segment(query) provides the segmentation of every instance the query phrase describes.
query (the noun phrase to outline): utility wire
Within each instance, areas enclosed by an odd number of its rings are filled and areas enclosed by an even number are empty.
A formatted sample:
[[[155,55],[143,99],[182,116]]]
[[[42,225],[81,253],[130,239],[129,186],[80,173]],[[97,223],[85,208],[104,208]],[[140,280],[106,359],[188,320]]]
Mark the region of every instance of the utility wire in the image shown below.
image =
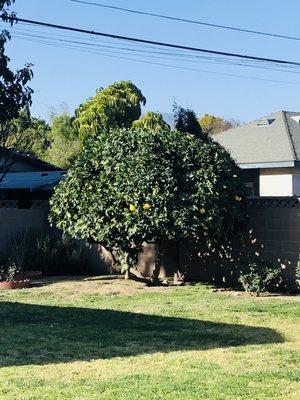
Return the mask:
[[[57,44],[37,39],[24,38],[20,37],[15,38],[24,40],[32,42],[44,44],[56,47],[78,51],[92,54],[99,55],[116,59],[120,59],[130,61],[153,65],[160,66],[168,67],[177,69],[191,71],[209,74],[216,75],[226,76],[230,77],[263,81],[275,83],[295,85],[297,86],[300,85],[300,82],[288,81],[278,80],[266,78],[262,78],[250,76],[241,75],[230,73],[220,72],[186,67],[182,66],[148,61],[150,60],[145,60],[133,58],[117,56],[115,55],[107,54],[107,51],[98,52],[86,49],[83,49],[77,46],[69,45]]]
[[[209,23],[201,21],[181,18],[172,16],[136,10],[115,6],[105,4],[96,2],[81,0],[70,0],[71,2],[110,9],[129,13],[148,16],[164,19],[205,26],[235,31],[253,34],[291,40],[300,41],[300,37],[297,37],[280,34],[266,32],[253,30],[244,28],[240,28],[231,26]]]
[[[236,60],[233,58],[224,58],[215,56],[201,55],[192,53],[187,53],[180,50],[173,51],[163,50],[157,46],[144,45],[133,43],[127,43],[123,40],[121,46],[116,42],[105,39],[98,39],[93,42],[81,41],[78,36],[70,35],[64,35],[57,33],[53,34],[49,32],[43,32],[32,29],[19,28],[15,26],[8,29],[11,34],[20,34],[24,36],[50,40],[74,43],[90,47],[90,46],[95,47],[115,49],[130,52],[145,54],[151,54],[169,57],[175,56],[181,58],[176,61],[186,61],[212,63],[218,63],[238,66],[260,68],[274,71],[300,73],[298,69],[294,71],[297,67],[293,66],[282,66],[287,69],[275,69],[268,65],[262,66],[260,62],[249,60],[246,61],[242,60]]]
[[[57,29],[88,34],[91,35],[106,37],[116,39],[125,40],[138,43],[149,44],[165,47],[173,48],[190,51],[219,55],[227,57],[233,57],[242,59],[247,60],[251,60],[267,62],[285,65],[300,66],[300,62],[297,62],[284,60],[267,58],[226,52],[200,48],[181,45],[169,43],[131,37],[113,34],[108,33],[98,32],[91,30],[84,29],[61,25],[26,19],[15,17],[7,18],[12,22],[21,22],[34,25]]]
[[[225,60],[219,57],[210,57],[201,55],[185,54],[176,52],[172,52],[153,50],[148,50],[137,48],[130,48],[122,46],[113,46],[109,44],[93,43],[79,40],[73,36],[68,36],[62,35],[57,38],[56,35],[52,36],[48,34],[26,33],[32,31],[15,28],[10,29],[10,33],[16,37],[20,38],[25,37],[32,38],[41,40],[45,39],[54,43],[61,42],[69,44],[78,45],[82,48],[88,48],[90,47],[104,49],[108,49],[109,52],[117,54],[129,55],[133,53],[140,57],[159,59],[172,61],[215,64],[219,65],[222,64],[254,68],[265,69],[272,71],[284,72],[298,74],[300,73],[299,68],[298,70],[284,69],[273,68],[267,65],[265,66],[251,63],[225,59]]]
[[[79,36],[69,35],[65,35],[57,33],[53,34],[49,32],[43,33],[37,30],[21,28],[14,26],[7,29],[12,33],[18,32],[19,33],[30,36],[34,36],[38,38],[45,38],[53,40],[71,41],[71,39],[78,41],[78,43],[89,46],[106,47],[114,48],[129,51],[170,56],[176,56],[188,60],[193,59],[202,61],[203,60],[216,61],[233,65],[246,66],[253,66],[253,63],[262,64],[257,61],[247,60],[235,61],[234,58],[225,58],[213,56],[193,54],[193,52],[187,53],[181,50],[173,51],[162,50],[160,47],[156,46],[147,45],[122,41],[122,46],[128,46],[126,47],[121,47],[114,41],[110,41],[106,39],[98,39],[93,42],[85,42],[79,41]],[[286,69],[297,68],[296,66],[284,66]],[[23,25],[28,26],[26,23],[20,23]],[[281,72],[286,70],[277,70]],[[100,44],[105,42],[105,45]]]

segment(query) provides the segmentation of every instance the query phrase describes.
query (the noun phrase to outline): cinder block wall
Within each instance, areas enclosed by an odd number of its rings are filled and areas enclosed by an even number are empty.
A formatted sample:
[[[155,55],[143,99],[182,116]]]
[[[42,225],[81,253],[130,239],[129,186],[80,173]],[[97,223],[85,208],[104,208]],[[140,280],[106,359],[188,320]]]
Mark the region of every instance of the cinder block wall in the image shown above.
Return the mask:
[[[254,198],[248,200],[248,212],[249,218],[246,239],[243,246],[239,237],[235,240],[233,246],[223,243],[223,249],[216,249],[210,252],[202,248],[198,243],[186,241],[179,244],[178,251],[179,268],[186,274],[187,278],[208,281],[232,283],[236,281],[242,266],[251,260],[260,259],[270,260],[282,266],[284,279],[288,287],[292,288],[294,284],[294,276],[300,250],[300,204],[298,198],[288,197],[290,198]],[[176,266],[174,243],[165,243],[161,252],[154,244],[147,244],[139,260],[139,269],[147,275],[151,274],[155,260],[159,259],[162,266],[162,275],[168,275],[169,266]]]
[[[250,259],[257,259],[262,258],[273,261],[283,267],[283,274],[288,285],[293,286],[295,269],[300,251],[300,206],[299,199],[293,197],[279,198],[254,198],[248,200],[248,208],[249,220],[247,240],[243,248],[238,237],[233,246],[228,246],[224,242],[222,251],[218,250],[210,252],[202,248],[199,243],[185,241],[180,243],[164,243],[159,250],[155,244],[146,244],[144,250],[140,257],[138,267],[146,275],[151,275],[154,264],[158,258],[162,266],[162,275],[169,275],[178,264],[180,270],[184,272],[188,278],[206,281],[225,282],[230,283],[236,281],[242,264],[248,263]],[[10,208],[0,208],[0,252],[6,247],[9,240],[18,233],[27,229],[48,230],[49,228],[47,207],[26,209]],[[94,273],[109,273],[112,269],[112,260],[107,251],[100,246],[92,245],[90,249],[89,262]]]
[[[0,203],[0,253],[5,252],[10,240],[26,230],[31,231],[41,231],[48,232],[59,238],[61,237],[61,232],[56,229],[51,227],[48,220],[49,208],[48,201],[32,201],[32,208],[24,209],[17,208],[17,201],[4,201]],[[105,250],[102,246],[87,244],[86,249],[86,268],[90,274],[109,274],[112,270],[112,260],[108,251]]]
[[[46,208],[29,209],[7,208],[0,208],[0,252],[4,250],[8,244],[9,240],[16,236],[17,234],[26,230],[46,230],[50,228],[47,218],[48,218],[48,209]]]

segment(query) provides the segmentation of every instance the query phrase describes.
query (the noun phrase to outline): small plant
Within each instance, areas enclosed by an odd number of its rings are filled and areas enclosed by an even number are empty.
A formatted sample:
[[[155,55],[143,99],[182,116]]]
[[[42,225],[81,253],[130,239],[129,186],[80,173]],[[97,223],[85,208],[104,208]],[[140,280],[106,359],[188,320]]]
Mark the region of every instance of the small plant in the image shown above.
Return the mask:
[[[26,251],[27,242],[26,244],[26,235],[24,234],[20,234],[14,238],[10,240],[9,247],[10,256],[9,259],[9,263],[14,265],[21,270],[25,269],[24,268],[24,264]]]
[[[5,269],[3,265],[0,265],[0,282],[4,282],[6,278],[6,273]]]
[[[254,293],[258,296],[263,292],[267,290],[272,291],[277,290],[281,280],[281,268],[268,261],[260,260],[262,261],[250,263],[247,271],[241,274],[239,280],[242,284],[246,292],[251,294]]]
[[[295,282],[298,289],[299,291],[300,289],[300,254],[298,257],[298,260],[295,272]]]
[[[21,272],[16,263],[10,260],[9,260],[7,264],[5,265],[0,266],[0,282],[13,282],[17,280],[20,273]]]
[[[10,262],[7,267],[7,270],[6,281],[11,282],[15,281],[17,280],[19,275],[20,275],[20,269],[15,262]]]

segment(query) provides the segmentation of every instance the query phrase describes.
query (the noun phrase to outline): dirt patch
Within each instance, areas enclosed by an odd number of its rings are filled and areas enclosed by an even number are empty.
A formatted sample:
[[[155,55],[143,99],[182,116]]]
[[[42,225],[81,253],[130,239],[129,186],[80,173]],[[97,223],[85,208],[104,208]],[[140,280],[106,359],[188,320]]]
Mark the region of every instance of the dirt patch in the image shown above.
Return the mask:
[[[34,281],[33,287],[30,290],[41,293],[47,293],[57,291],[69,292],[70,297],[88,294],[113,295],[132,296],[142,293],[147,293],[169,291],[173,288],[160,286],[158,287],[150,287],[143,283],[125,279],[120,277],[105,277],[101,276],[99,277],[54,277],[42,279],[38,281]]]

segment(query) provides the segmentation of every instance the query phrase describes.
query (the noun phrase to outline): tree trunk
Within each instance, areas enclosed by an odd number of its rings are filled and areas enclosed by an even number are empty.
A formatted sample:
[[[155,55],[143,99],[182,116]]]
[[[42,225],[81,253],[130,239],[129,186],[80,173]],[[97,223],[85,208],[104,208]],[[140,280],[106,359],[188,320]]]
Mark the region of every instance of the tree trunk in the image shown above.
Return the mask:
[[[125,272],[125,279],[127,280],[131,278],[130,267],[131,266],[128,266]]]
[[[184,285],[185,281],[185,277],[183,273],[180,270],[180,244],[179,240],[176,241],[175,256],[175,261],[177,269],[174,271],[173,278],[173,283],[176,285]]]
[[[158,284],[160,283],[159,279],[160,267],[159,262],[156,261],[158,260],[156,260],[152,274],[151,278],[151,282],[154,284]]]
[[[174,272],[174,276],[173,280],[174,279],[173,283],[176,285],[184,285],[185,281],[185,277],[183,273],[179,270],[177,270]]]

